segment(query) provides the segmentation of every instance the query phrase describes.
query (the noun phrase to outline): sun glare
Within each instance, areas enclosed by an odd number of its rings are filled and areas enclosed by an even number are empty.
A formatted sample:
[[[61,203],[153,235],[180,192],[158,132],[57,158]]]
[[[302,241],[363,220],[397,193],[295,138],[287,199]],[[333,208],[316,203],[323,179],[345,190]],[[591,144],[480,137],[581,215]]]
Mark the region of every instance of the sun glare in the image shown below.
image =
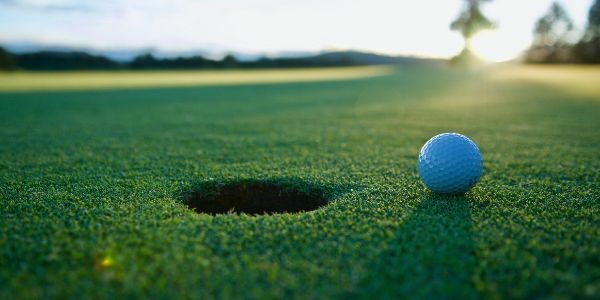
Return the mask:
[[[497,31],[487,30],[489,31],[484,31],[474,36],[471,42],[471,46],[476,55],[487,61],[494,62],[501,62],[510,60],[518,56],[523,49],[522,44],[517,42],[514,37],[508,34]]]

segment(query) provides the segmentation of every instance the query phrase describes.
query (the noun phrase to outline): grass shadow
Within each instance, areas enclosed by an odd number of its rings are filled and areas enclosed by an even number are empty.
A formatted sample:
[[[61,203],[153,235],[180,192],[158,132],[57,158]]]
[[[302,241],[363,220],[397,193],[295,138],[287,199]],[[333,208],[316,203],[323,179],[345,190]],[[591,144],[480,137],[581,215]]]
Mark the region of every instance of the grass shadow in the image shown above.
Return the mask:
[[[472,233],[472,222],[469,209],[470,205],[468,196],[444,196],[431,193],[426,195],[416,209],[399,227],[385,250],[367,268],[367,275],[354,290],[353,298],[368,298],[453,299],[477,298],[477,294],[472,281],[472,277],[475,261]]]

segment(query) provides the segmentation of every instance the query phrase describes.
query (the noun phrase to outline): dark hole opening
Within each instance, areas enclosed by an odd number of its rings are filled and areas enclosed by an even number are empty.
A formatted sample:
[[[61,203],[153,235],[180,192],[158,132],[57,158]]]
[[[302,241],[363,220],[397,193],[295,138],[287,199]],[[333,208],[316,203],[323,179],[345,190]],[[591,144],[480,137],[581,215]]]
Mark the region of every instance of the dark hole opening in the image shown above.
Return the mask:
[[[243,213],[253,215],[306,212],[315,210],[327,204],[328,200],[325,191],[317,187],[301,183],[270,182],[266,181],[240,181],[236,182],[219,183],[209,182],[201,184],[190,191],[186,196],[186,205],[198,213],[204,213],[212,215],[230,213]]]

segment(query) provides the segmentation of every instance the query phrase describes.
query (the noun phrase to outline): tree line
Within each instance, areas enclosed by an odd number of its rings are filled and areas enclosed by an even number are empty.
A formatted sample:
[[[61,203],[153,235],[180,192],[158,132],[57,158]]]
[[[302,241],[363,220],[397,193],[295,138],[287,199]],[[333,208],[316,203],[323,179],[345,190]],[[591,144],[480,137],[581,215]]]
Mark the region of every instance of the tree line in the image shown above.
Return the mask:
[[[525,61],[531,63],[592,63],[596,64],[600,63],[600,0],[596,0],[592,5],[588,13],[587,25],[580,37],[577,37],[577,32],[572,20],[565,9],[557,2],[553,3],[546,14],[536,22],[534,32],[534,39],[532,45],[525,55]]]
[[[596,0],[589,9],[586,27],[583,31],[583,35],[578,33],[571,18],[563,7],[557,2],[553,2],[548,11],[535,24],[533,41],[530,47],[523,55],[524,62],[529,63],[586,63],[595,64],[600,63],[600,0]],[[464,48],[458,55],[452,58],[449,62],[465,64],[477,63],[479,58],[471,51],[470,44],[472,37],[482,30],[492,29],[497,25],[484,15],[481,9],[482,5],[493,0],[465,0],[465,6],[455,21],[451,23],[450,28],[461,33],[464,39]]]
[[[402,64],[424,62],[428,60],[405,57],[396,57],[350,51],[342,52],[333,52],[298,58],[269,58],[265,57],[251,61],[240,61],[230,54],[218,60],[210,59],[200,56],[165,58],[158,58],[151,54],[143,54],[136,57],[132,61],[122,62],[116,61],[101,55],[95,55],[84,52],[76,52],[42,51],[30,53],[18,54],[10,53],[0,47],[0,70],[17,70],[47,71],[54,70],[130,70],[193,69],[221,69],[244,68],[277,68],[318,67],[353,66],[380,64]]]
[[[364,54],[357,55],[351,52],[334,55],[319,55],[301,58],[263,58],[253,61],[239,61],[234,56],[228,55],[218,61],[200,56],[168,58],[158,58],[150,54],[139,55],[129,62],[118,62],[102,56],[81,52],[62,52],[44,51],[21,54],[13,54],[0,47],[0,70],[22,69],[27,70],[107,70],[130,69],[134,70],[157,69],[207,69],[252,68],[301,67],[344,66],[398,63],[397,58],[372,55],[365,58]],[[595,0],[588,13],[587,24],[581,35],[577,33],[573,22],[564,8],[557,2],[553,3],[546,14],[536,22],[533,43],[523,56],[524,61],[528,63],[600,63],[600,0]],[[470,63],[478,60],[469,47],[471,38],[480,31],[494,28],[495,24],[484,15],[481,9],[482,4],[493,0],[465,0],[464,9],[451,25],[451,29],[461,33],[465,41],[464,50],[449,61],[453,63]]]

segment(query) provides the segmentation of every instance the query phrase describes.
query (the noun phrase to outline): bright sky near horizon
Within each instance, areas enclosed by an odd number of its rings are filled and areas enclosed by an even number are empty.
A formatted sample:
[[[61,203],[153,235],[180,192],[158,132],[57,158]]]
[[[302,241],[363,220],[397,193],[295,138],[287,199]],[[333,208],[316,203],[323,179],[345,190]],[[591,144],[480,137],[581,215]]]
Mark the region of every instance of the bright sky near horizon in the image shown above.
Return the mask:
[[[0,0],[0,43],[29,42],[51,45],[86,47],[98,49],[153,48],[168,51],[206,50],[213,51],[232,51],[269,54],[285,51],[314,51],[338,49],[356,49],[383,53],[435,57],[449,57],[459,52],[463,44],[460,35],[449,29],[449,24],[458,15],[464,0],[301,0],[224,0],[220,1],[192,0],[114,0],[92,1],[68,0]],[[513,57],[530,44],[534,22],[546,12],[552,0],[496,0],[484,6],[484,13],[498,24],[496,32],[484,34],[474,40],[474,49],[480,53],[487,53],[491,59],[500,60]],[[584,28],[591,0],[563,0],[562,3],[579,29]]]

